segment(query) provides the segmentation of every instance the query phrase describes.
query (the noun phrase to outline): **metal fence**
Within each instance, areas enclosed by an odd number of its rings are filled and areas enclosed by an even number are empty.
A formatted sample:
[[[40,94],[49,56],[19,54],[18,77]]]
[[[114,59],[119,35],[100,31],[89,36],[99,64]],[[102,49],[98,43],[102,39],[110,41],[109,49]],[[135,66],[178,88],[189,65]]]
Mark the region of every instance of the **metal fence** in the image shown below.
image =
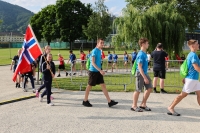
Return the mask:
[[[116,62],[117,68],[112,69],[112,67],[113,63],[108,63],[107,59],[106,61],[105,59],[102,64],[102,67],[105,72],[106,70],[106,74],[104,76],[104,80],[106,84],[106,85],[110,85],[123,86],[124,90],[126,91],[127,84],[128,85],[135,84],[135,78],[131,73],[132,64],[131,61],[128,62],[126,67],[123,60],[118,60],[117,64]],[[166,76],[165,83],[165,87],[178,87],[178,88],[183,86],[182,82],[182,78],[180,76],[180,66],[183,61],[179,60],[168,60],[168,67],[166,70]],[[74,72],[72,65],[71,66],[70,78],[72,83],[80,86],[80,90],[81,90],[83,85],[87,85],[88,79],[88,70],[85,69],[81,70],[81,64],[82,64],[80,60],[77,60],[75,64],[76,69]],[[153,70],[152,66],[153,62],[151,60],[150,66],[150,70],[149,68],[148,73],[152,80],[153,82]]]

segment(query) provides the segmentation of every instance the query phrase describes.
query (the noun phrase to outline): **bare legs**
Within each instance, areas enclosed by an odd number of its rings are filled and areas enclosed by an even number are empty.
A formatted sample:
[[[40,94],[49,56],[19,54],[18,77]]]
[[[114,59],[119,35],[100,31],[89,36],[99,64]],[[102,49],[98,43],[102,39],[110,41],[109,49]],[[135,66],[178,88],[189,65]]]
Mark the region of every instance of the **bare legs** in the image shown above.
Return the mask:
[[[143,107],[147,107],[146,106],[147,99],[148,99],[150,94],[152,90],[150,87],[147,91],[146,89],[143,96],[143,99],[140,105]],[[133,103],[132,108],[135,108],[133,109],[137,108],[137,104],[140,92],[136,91],[133,93]]]

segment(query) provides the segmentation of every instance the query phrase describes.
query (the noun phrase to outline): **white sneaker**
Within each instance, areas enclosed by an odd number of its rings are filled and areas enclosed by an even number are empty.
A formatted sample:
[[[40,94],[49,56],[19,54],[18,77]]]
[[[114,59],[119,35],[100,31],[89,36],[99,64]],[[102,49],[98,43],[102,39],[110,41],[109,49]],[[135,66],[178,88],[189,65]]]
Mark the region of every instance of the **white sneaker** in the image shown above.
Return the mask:
[[[79,76],[82,76],[82,74],[79,74]]]
[[[40,96],[42,95],[39,96],[39,101],[42,102],[43,100],[44,99]]]
[[[52,106],[53,106],[55,105],[51,102],[47,105]]]

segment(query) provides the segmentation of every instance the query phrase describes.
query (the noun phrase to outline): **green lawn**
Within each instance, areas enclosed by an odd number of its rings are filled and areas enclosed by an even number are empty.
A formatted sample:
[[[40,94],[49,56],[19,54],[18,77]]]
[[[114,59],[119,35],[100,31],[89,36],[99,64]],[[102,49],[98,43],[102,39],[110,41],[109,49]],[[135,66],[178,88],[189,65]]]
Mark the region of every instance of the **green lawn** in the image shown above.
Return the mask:
[[[110,91],[116,91],[114,92],[120,91],[124,91],[124,84],[126,84],[126,91],[134,91],[135,87],[135,78],[133,77],[129,74],[117,74],[115,75],[106,75],[104,76],[104,80],[107,85],[107,89]],[[57,88],[57,84],[59,87],[60,88],[68,90],[80,90],[81,83],[82,85],[82,90],[86,90],[85,89],[88,79],[88,77],[73,77],[72,80],[72,82],[70,78],[64,78],[54,79],[53,84],[53,86]],[[182,89],[183,84],[182,83],[182,79],[179,74],[179,72],[167,72],[165,83],[166,87],[165,86],[165,90],[171,93],[179,93]],[[99,85],[94,87],[91,89],[95,91],[100,91],[101,89]],[[153,81],[153,73],[149,73],[150,76]],[[158,90],[160,89],[159,86],[157,86]],[[173,86],[175,87],[170,87]]]
[[[0,65],[6,65],[11,64],[12,58],[16,55],[17,55],[18,48],[10,48],[12,49],[6,48],[0,48]],[[51,52],[53,56],[53,60],[57,60],[58,58],[58,53],[62,53],[60,54],[66,59],[70,58],[69,57],[69,50],[63,49],[62,50],[56,49],[52,49]],[[74,50],[74,54],[75,54],[77,58],[80,58],[80,54],[79,50]],[[125,52],[123,51],[117,51],[114,53],[118,54],[122,54]],[[108,49],[103,52],[107,55],[108,53],[107,52],[109,49]],[[88,48],[87,50],[85,50],[83,51],[87,54],[88,52]],[[126,51],[130,54],[132,51],[130,50],[128,50]]]

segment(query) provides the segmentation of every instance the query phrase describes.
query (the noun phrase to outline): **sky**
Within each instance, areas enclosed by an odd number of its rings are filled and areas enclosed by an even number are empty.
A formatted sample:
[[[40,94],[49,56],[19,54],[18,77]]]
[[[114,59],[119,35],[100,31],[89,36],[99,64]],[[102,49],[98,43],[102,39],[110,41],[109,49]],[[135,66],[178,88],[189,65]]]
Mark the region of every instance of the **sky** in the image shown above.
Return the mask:
[[[35,13],[39,12],[40,10],[50,4],[55,4],[56,2],[56,0],[1,0],[15,5],[17,5],[23,7]],[[113,15],[119,16],[121,15],[121,11],[125,6],[126,8],[126,4],[125,0],[105,0],[105,4],[108,8],[110,13],[114,14]],[[98,0],[80,0],[81,2],[86,3],[92,3],[90,4],[94,5],[94,2]]]

